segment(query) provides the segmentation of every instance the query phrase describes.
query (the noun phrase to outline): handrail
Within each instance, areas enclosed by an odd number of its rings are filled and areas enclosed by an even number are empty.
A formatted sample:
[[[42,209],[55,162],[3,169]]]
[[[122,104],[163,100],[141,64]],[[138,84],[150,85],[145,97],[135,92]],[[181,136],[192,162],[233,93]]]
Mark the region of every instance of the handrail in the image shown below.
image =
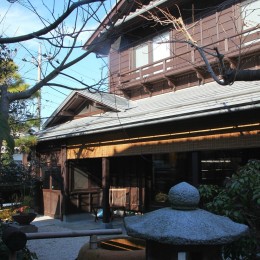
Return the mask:
[[[111,235],[122,234],[122,229],[99,229],[95,230],[89,230],[73,231],[53,232],[45,232],[29,233],[25,233],[26,235],[27,240],[42,239],[62,238],[69,237],[80,237],[84,236],[101,235]]]
[[[105,229],[87,230],[75,231],[53,232],[49,232],[29,233],[25,233],[19,230],[18,228],[9,226],[5,229],[2,236],[3,241],[10,250],[9,256],[9,260],[17,260],[17,252],[26,246],[27,240],[42,239],[64,238],[67,237],[77,237],[90,236],[90,243],[92,249],[97,248],[97,235],[113,235],[122,234],[122,229]]]

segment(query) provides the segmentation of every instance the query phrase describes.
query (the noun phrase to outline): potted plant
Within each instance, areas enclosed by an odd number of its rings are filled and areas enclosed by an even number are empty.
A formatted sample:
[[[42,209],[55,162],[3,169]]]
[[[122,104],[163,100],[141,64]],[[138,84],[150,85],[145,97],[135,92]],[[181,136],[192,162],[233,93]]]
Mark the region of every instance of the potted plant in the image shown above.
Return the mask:
[[[28,225],[35,219],[37,215],[34,211],[33,209],[32,209],[28,206],[23,206],[15,210],[15,214],[12,215],[13,220],[19,224],[22,225]]]
[[[14,214],[12,215],[12,219],[16,222],[21,225],[28,225],[36,218],[37,214],[34,210],[32,206],[32,198],[29,196],[25,196],[23,200],[22,206],[14,210]]]

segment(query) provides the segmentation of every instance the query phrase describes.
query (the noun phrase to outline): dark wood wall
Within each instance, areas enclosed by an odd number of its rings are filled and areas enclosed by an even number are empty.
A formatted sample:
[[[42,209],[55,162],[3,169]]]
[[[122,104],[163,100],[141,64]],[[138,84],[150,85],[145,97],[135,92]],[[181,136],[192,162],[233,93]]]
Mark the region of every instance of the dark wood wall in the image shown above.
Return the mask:
[[[172,40],[171,47],[171,57],[159,62],[151,64],[145,67],[150,69],[151,73],[142,78],[142,70],[133,68],[133,53],[134,47],[142,43],[151,40],[155,36],[166,30],[166,27],[156,27],[152,23],[142,29],[140,26],[148,21],[142,19],[136,27],[129,32],[130,28],[125,28],[126,34],[122,28],[122,34],[116,41],[122,41],[126,38],[136,37],[121,48],[111,48],[109,56],[110,74],[110,92],[125,96],[131,99],[137,99],[185,88],[213,81],[208,73],[205,64],[200,55],[193,47],[185,43],[177,42],[174,40],[186,40],[185,36],[181,33],[172,28],[168,28]],[[257,32],[247,35],[241,34],[242,21],[241,18],[241,9],[238,4],[228,5],[228,3],[224,4],[222,9],[211,9],[213,3],[204,3],[200,8],[208,11],[197,11],[197,3],[194,4],[194,16],[190,10],[188,14],[180,7],[181,13],[183,10],[186,25],[191,36],[199,46],[207,46],[209,52],[214,52],[213,48],[217,47],[220,53],[225,55],[228,66],[236,66],[238,57],[242,58],[243,69],[259,66],[259,58],[252,53],[259,53],[260,49],[259,44],[241,46],[241,40],[248,43],[258,37]],[[210,63],[215,63],[216,59],[212,56],[206,55]],[[241,57],[241,48],[245,50],[242,53],[246,53],[247,56]],[[184,7],[192,9],[192,3]],[[255,61],[250,63],[246,62],[248,58]],[[217,1],[216,6],[220,6],[221,1]]]

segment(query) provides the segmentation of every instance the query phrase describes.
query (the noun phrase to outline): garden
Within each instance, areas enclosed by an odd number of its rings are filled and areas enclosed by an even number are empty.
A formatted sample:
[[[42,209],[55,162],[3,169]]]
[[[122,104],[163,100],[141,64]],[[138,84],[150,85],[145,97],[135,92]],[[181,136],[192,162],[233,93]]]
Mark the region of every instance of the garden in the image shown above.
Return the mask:
[[[18,164],[3,155],[1,159],[0,170],[0,231],[0,259],[2,260],[9,259],[9,251],[5,244],[3,243],[2,238],[2,234],[5,228],[11,223],[15,222],[19,224],[20,220],[22,221],[21,224],[29,224],[37,215],[34,209],[38,209],[40,202],[35,200],[40,198],[39,194],[41,182],[37,177],[33,175],[30,167],[26,167],[20,164]],[[17,254],[17,259],[29,260],[32,259],[37,259],[35,254],[30,252],[26,247],[22,251]],[[29,222],[24,222],[25,218],[27,220],[29,215],[30,220]]]
[[[200,185],[199,190],[201,198],[200,207],[219,215],[223,215],[228,217],[234,221],[248,225],[250,229],[250,235],[222,248],[223,249],[223,259],[241,259],[246,260],[259,258],[260,248],[260,160],[250,160],[245,166],[241,167],[238,171],[225,181],[225,184],[221,187],[214,185]],[[23,188],[24,192],[18,201],[15,196],[16,200],[7,208],[1,209],[0,214],[1,223],[0,224],[0,237],[7,223],[13,220],[12,216],[17,213],[22,214],[28,213],[33,207],[33,199],[32,186]],[[37,256],[26,248],[18,253],[18,259],[37,259]],[[2,240],[0,240],[0,259],[8,259],[8,250]]]

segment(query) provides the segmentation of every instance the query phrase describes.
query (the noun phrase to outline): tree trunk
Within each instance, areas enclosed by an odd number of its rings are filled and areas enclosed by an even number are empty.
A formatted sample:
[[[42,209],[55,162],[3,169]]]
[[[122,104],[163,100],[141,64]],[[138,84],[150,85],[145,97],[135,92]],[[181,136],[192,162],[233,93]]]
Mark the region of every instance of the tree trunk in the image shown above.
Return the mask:
[[[1,85],[0,87],[1,91],[0,100],[0,118],[1,122],[0,127],[0,149],[2,149],[3,142],[4,140],[8,143],[7,144],[11,149],[14,148],[14,141],[12,137],[10,135],[10,128],[8,124],[9,114],[10,101],[9,100],[7,88],[9,88],[5,85]],[[1,157],[1,152],[0,155]]]

